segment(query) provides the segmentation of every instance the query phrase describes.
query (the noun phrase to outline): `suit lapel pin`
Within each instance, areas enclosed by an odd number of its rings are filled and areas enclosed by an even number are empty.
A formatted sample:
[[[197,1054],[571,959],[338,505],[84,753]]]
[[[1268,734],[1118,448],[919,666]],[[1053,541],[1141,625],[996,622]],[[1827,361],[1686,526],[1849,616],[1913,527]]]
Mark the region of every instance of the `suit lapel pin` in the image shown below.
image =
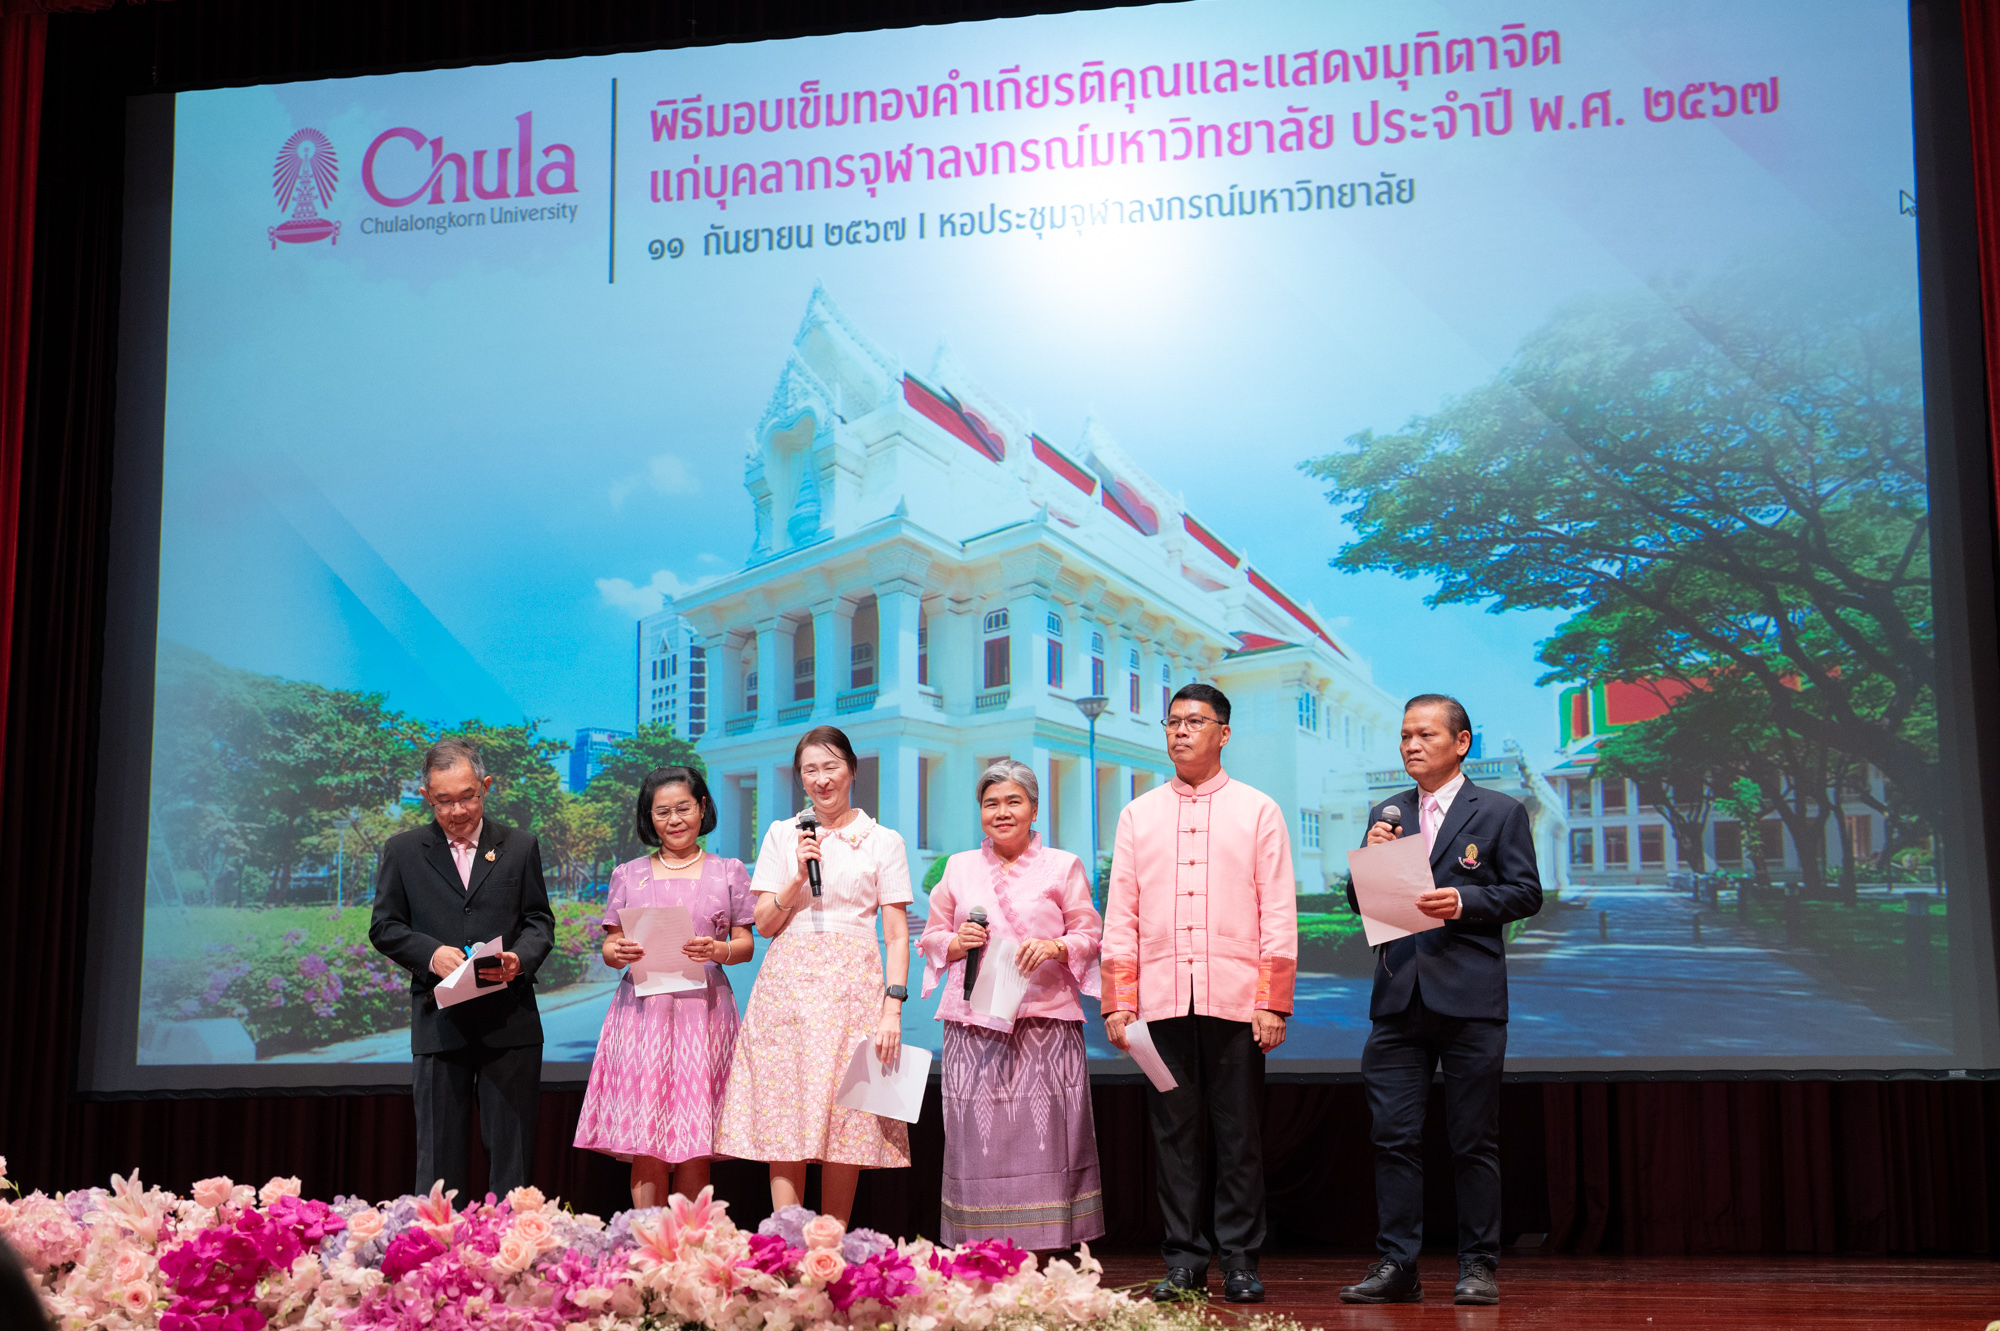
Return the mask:
[[[1465,854],[1458,862],[1461,867],[1470,870],[1475,870],[1479,867],[1477,847],[1475,843],[1467,843]]]
[[[497,850],[489,849],[486,853],[484,857],[488,862],[494,862],[497,857]]]

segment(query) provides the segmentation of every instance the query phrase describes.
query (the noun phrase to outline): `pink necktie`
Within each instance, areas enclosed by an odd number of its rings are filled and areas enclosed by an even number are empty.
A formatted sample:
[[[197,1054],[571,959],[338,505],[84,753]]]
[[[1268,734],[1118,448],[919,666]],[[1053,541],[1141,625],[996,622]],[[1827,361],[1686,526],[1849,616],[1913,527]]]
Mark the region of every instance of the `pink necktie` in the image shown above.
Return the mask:
[[[451,841],[450,845],[453,857],[461,878],[462,886],[469,890],[469,883],[476,847],[472,842]]]
[[[1425,794],[1421,802],[1420,809],[1420,827],[1425,840],[1427,853],[1432,850],[1441,824],[1441,808],[1435,795]]]

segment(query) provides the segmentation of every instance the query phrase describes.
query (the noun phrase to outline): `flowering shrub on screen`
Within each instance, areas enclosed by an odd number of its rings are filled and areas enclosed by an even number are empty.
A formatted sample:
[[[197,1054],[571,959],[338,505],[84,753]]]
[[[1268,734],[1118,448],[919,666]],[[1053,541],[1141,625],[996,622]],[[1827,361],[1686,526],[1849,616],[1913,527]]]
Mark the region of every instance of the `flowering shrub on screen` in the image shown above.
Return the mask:
[[[201,1180],[186,1198],[142,1185],[136,1172],[104,1189],[0,1201],[0,1234],[25,1260],[56,1328],[114,1331],[338,1331],[560,1331],[648,1331],[692,1327],[723,1331],[866,1328],[870,1331],[1048,1331],[1089,1325],[1120,1331],[1214,1331],[1205,1309],[1154,1305],[1101,1285],[1101,1268],[1085,1248],[1077,1260],[1045,1264],[1003,1239],[942,1248],[926,1240],[900,1241],[791,1206],[766,1219],[753,1234],[737,1227],[711,1192],[603,1220],[571,1212],[530,1187],[460,1207],[443,1188],[378,1204],[341,1196],[328,1203],[301,1198],[298,1179],[274,1178],[258,1190],[223,1178]],[[1256,1319],[1256,1331],[1276,1331],[1271,1319]],[[0,1157],[0,1191],[12,1190]]]

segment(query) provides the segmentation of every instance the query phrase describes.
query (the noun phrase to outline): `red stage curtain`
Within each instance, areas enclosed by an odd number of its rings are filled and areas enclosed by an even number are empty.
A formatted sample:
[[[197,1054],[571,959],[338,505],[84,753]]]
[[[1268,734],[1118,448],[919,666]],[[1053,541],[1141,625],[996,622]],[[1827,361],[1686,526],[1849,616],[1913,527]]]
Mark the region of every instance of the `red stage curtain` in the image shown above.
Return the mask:
[[[1995,460],[1996,504],[2000,504],[2000,334],[2000,223],[2000,102],[2000,0],[1961,0],[1974,181],[1977,207],[1988,392],[1989,438]]]
[[[4,751],[6,707],[12,640],[23,420],[28,374],[34,227],[46,20],[39,14],[0,17],[0,751]]]
[[[213,1172],[248,1180],[298,1173],[311,1194],[387,1195],[405,1188],[414,1160],[408,1098],[315,1096],[82,1103],[73,1097],[94,790],[99,636],[103,617],[117,311],[123,97],[158,86],[266,81],[389,66],[522,58],[543,52],[778,36],[830,27],[819,0],[769,0],[758,5],[522,0],[202,0],[48,18],[38,173],[27,40],[41,45],[44,20],[23,10],[101,6],[107,0],[0,0],[0,75],[0,452],[0,504],[19,494],[17,515],[0,526],[19,576],[0,580],[0,626],[10,626],[0,820],[0,1151],[28,1187],[82,1187],[133,1167],[174,1188]],[[1642,1252],[1923,1252],[2000,1254],[2000,1085],[1920,1081],[1836,1082],[1509,1084],[1502,1097],[1506,1227],[1575,1250]],[[1372,1168],[1359,1086],[1271,1086],[1266,1128],[1275,1241],[1367,1250],[1373,1233]],[[1112,1239],[1137,1244],[1158,1235],[1153,1158],[1140,1090],[1121,1086],[1095,1092]],[[2000,29],[1990,0],[1966,0],[1965,18],[1991,328],[1999,314],[2000,242],[1992,225]],[[537,1183],[602,1214],[621,1205],[623,1167],[569,1148],[578,1096],[545,1094]],[[917,1167],[869,1175],[857,1220],[906,1234],[934,1226],[940,1147],[935,1110],[913,1135]],[[844,25],[939,22],[1035,11],[1059,0],[861,0],[840,16]],[[1449,1242],[1450,1174],[1436,1114],[1426,1143],[1432,1232]],[[760,1169],[725,1163],[716,1178],[745,1219],[763,1210]]]

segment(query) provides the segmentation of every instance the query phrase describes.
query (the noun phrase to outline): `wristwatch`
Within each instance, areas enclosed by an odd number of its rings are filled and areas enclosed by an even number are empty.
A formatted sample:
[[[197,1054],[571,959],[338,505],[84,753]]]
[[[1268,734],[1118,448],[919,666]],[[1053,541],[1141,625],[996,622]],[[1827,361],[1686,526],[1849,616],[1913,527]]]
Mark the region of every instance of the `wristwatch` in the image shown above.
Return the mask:
[[[907,1001],[908,995],[908,988],[903,984],[885,985],[885,996],[900,1001]]]

